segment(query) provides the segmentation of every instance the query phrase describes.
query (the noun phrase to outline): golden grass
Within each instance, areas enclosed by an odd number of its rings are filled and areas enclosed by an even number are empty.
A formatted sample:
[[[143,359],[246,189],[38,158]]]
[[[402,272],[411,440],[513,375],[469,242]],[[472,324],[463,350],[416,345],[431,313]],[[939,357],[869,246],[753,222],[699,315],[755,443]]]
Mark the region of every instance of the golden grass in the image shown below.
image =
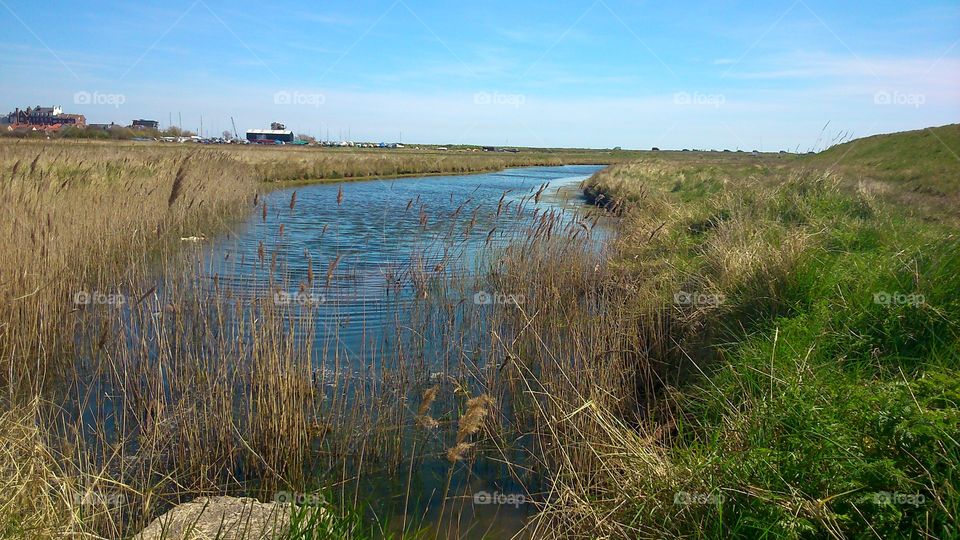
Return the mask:
[[[344,181],[391,177],[481,173],[517,166],[614,163],[628,159],[629,153],[597,150],[528,150],[518,153],[493,153],[468,150],[439,151],[428,148],[418,150],[412,148],[387,150],[374,149],[298,147],[291,146],[225,145],[210,146],[193,144],[71,141],[67,140],[47,141],[0,139],[0,148],[18,152],[55,154],[63,151],[63,156],[100,155],[123,155],[135,160],[154,159],[158,157],[176,159],[194,153],[203,161],[203,156],[229,157],[261,182],[286,184],[325,181]]]
[[[250,174],[223,154],[173,154],[151,151],[133,157],[120,149],[100,148],[94,153],[71,147],[55,150],[31,145],[0,145],[0,198],[3,202],[0,229],[6,252],[0,264],[3,285],[0,289],[0,365],[6,388],[30,388],[56,366],[61,356],[70,355],[77,329],[77,313],[85,307],[74,302],[75,295],[94,292],[117,293],[119,284],[136,290],[153,261],[164,261],[163,254],[177,248],[181,237],[217,231],[249,204],[257,187]]]

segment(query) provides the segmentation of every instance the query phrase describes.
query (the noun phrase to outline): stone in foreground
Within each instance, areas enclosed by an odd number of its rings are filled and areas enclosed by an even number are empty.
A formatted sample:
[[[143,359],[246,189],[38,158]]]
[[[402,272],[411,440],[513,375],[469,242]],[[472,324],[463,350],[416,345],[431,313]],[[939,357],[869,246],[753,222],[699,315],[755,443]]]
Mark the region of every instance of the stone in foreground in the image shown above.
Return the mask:
[[[266,540],[285,537],[289,529],[290,505],[272,502],[264,503],[251,498],[239,498],[224,496],[217,497],[202,497],[177,506],[156,519],[134,538],[138,540]]]

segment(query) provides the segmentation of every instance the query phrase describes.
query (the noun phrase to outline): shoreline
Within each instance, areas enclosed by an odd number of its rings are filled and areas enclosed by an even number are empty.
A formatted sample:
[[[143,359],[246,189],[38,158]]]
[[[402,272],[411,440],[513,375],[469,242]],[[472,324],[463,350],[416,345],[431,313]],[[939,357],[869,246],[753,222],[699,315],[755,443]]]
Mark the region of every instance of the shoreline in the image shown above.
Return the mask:
[[[377,175],[335,178],[323,178],[275,181],[259,181],[260,185],[268,186],[274,189],[280,189],[303,186],[383,180],[405,179],[421,177],[458,176],[469,176],[499,172],[509,169],[515,169],[537,167],[561,167],[574,165],[600,166],[605,168],[610,167],[610,163],[573,163],[569,164],[542,164],[520,165],[473,171],[461,172],[454,171],[444,172],[412,173],[404,173],[389,175]]]

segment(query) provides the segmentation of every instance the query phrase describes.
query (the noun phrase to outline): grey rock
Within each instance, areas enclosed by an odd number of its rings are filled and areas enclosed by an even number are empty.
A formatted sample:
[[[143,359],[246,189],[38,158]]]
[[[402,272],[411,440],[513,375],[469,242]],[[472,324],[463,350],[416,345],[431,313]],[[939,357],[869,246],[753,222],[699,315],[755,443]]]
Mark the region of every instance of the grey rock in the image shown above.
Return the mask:
[[[289,531],[290,505],[274,502],[264,503],[251,498],[238,498],[226,496],[202,497],[177,506],[151,522],[146,528],[134,537],[135,540],[270,540],[285,537]]]

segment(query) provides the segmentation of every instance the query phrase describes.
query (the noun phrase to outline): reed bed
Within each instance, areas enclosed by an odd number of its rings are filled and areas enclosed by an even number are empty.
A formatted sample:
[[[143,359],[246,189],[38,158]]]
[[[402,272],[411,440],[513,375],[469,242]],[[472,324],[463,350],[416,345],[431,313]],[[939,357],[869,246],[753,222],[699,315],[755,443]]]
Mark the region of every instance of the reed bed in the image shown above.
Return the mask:
[[[30,469],[51,481],[46,484],[24,484],[31,490],[23,495],[47,502],[71,502],[65,486],[80,485],[92,478],[96,485],[106,471],[87,467],[84,441],[50,438],[63,418],[54,414],[62,399],[64,386],[89,362],[93,362],[123,337],[115,331],[117,316],[149,296],[153,276],[175,262],[169,255],[179,250],[184,238],[220,232],[249,206],[258,186],[253,178],[226,156],[153,153],[132,157],[120,150],[101,149],[97,153],[66,147],[53,151],[25,145],[3,145],[0,149],[0,197],[3,201],[2,236],[6,247],[0,269],[3,285],[0,289],[0,361],[6,426],[30,433],[41,456],[56,467]],[[50,519],[31,524],[30,534],[53,534],[69,532],[68,506],[40,508]],[[6,526],[14,526],[22,518],[13,502],[8,500],[5,509]],[[62,488],[58,498],[40,487]],[[85,403],[91,396],[74,396],[73,402]],[[75,445],[64,455],[58,442],[68,446]]]
[[[486,330],[498,326],[500,305],[485,313],[466,301],[477,291],[476,271],[456,264],[470,230],[478,226],[476,212],[459,211],[432,217],[411,202],[407,209],[421,214],[424,239],[398,270],[394,287],[419,299],[410,311],[399,312],[395,347],[373,344],[360,355],[341,346],[336,332],[319,334],[311,305],[277,303],[277,294],[286,291],[320,295],[350,271],[337,253],[298,282],[291,282],[282,248],[285,212],[297,212],[295,195],[281,212],[257,194],[256,176],[227,155],[107,152],[89,154],[87,146],[37,153],[27,145],[6,148],[3,161],[7,243],[16,248],[5,261],[4,357],[4,430],[30,438],[10,443],[4,482],[21,488],[1,502],[7,535],[125,537],[141,529],[162,511],[200,495],[239,494],[269,498],[283,489],[305,494],[322,488],[343,508],[355,506],[366,477],[400,473],[419,464],[450,460],[451,496],[488,451],[513,456],[508,434],[525,430],[506,416],[511,401],[500,385],[498,353]],[[204,240],[224,230],[250,209],[276,232],[273,241],[241,255],[257,263],[245,289],[222,281],[201,248]],[[553,213],[536,218],[534,229],[513,232],[550,242],[564,218]],[[21,443],[38,449],[37,465],[21,469],[13,458]],[[503,220],[515,220],[527,210],[521,205],[502,210]],[[496,243],[496,223],[485,235],[490,246]],[[420,521],[404,516],[401,533]],[[531,204],[541,197],[544,187],[526,197]],[[437,263],[424,263],[439,251],[446,255]],[[471,510],[461,504],[450,512],[460,515]],[[417,400],[431,387],[430,399]]]
[[[47,372],[64,367],[58,360],[71,354],[79,316],[87,296],[95,292],[118,293],[117,286],[136,288],[156,263],[163,264],[172,248],[178,248],[182,238],[217,233],[249,205],[258,187],[250,175],[224,155],[147,153],[133,157],[118,149],[99,148],[96,153],[70,148],[54,150],[18,145],[1,145],[0,168],[2,172],[3,228],[5,255],[3,259],[0,318],[3,322],[0,356],[5,388],[35,390]]]

